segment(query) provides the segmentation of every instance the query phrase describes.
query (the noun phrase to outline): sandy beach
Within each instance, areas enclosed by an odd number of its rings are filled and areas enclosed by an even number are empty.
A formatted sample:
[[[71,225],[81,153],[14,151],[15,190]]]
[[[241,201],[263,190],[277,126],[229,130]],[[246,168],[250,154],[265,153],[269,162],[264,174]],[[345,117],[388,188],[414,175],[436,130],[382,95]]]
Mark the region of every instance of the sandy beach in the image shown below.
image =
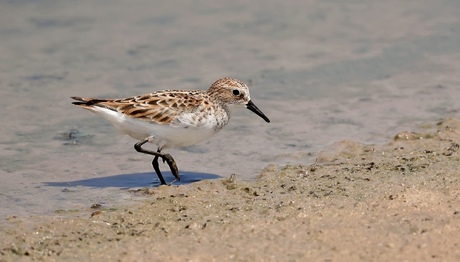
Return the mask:
[[[366,261],[455,261],[460,259],[460,241],[458,234],[460,227],[460,180],[458,174],[460,166],[460,119],[447,119],[434,124],[423,133],[405,131],[395,134],[394,140],[382,146],[366,145],[351,141],[340,141],[317,156],[317,162],[312,165],[281,166],[269,164],[255,181],[240,181],[232,177],[216,180],[205,180],[185,186],[165,186],[135,190],[131,194],[142,194],[147,197],[144,203],[107,210],[102,206],[89,207],[83,212],[31,218],[10,217],[1,242],[2,261],[34,260],[61,261],[106,261],[111,260],[128,261]]]

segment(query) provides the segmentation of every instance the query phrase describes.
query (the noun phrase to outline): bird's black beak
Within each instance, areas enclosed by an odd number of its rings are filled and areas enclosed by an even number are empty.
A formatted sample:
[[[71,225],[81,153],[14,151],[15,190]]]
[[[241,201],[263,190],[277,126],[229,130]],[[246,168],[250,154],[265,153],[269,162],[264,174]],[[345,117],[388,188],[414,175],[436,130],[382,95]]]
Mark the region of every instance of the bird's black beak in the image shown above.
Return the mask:
[[[250,110],[262,118],[268,123],[270,122],[270,121],[258,107],[250,100],[246,105],[246,108]]]

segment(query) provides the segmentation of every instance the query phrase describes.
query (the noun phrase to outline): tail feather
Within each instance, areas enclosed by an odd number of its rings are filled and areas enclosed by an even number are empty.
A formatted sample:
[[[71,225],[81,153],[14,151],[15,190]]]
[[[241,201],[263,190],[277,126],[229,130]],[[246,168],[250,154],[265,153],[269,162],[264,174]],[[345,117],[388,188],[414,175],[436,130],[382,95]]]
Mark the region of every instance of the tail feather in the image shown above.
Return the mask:
[[[79,101],[77,102],[72,102],[72,104],[79,106],[83,106],[83,107],[87,106],[88,107],[92,106],[98,103],[105,102],[109,101],[108,100],[102,99],[86,98],[80,97],[70,97],[73,99]]]

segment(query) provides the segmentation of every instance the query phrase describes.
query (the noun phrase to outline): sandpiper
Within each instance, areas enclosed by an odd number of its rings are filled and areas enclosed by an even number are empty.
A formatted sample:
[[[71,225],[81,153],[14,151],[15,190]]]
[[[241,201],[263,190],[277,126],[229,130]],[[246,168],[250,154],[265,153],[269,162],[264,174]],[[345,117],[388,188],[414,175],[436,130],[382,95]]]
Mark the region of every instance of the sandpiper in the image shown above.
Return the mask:
[[[248,86],[240,80],[232,78],[222,78],[213,83],[208,90],[165,90],[128,98],[116,99],[107,99],[71,97],[79,102],[72,102],[73,104],[91,111],[101,116],[110,122],[115,128],[139,141],[134,146],[136,151],[154,156],[152,165],[162,185],[166,183],[159,168],[158,159],[162,158],[163,162],[166,162],[175,178],[171,183],[180,179],[178,168],[171,155],[162,153],[163,149],[188,146],[196,144],[210,137],[219,131],[229,122],[230,116],[229,105],[240,105],[244,106],[268,122],[271,122],[251,100]],[[148,142],[158,145],[157,151],[148,150],[141,147]]]

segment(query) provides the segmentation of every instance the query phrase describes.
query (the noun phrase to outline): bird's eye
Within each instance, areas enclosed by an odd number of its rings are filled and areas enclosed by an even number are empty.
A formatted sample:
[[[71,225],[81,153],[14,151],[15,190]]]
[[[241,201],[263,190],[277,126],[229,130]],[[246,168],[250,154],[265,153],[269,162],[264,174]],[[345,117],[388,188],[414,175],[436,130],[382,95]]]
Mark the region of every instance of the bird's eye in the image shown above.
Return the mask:
[[[236,89],[232,91],[234,93],[232,94],[236,96],[240,95],[240,91]]]

